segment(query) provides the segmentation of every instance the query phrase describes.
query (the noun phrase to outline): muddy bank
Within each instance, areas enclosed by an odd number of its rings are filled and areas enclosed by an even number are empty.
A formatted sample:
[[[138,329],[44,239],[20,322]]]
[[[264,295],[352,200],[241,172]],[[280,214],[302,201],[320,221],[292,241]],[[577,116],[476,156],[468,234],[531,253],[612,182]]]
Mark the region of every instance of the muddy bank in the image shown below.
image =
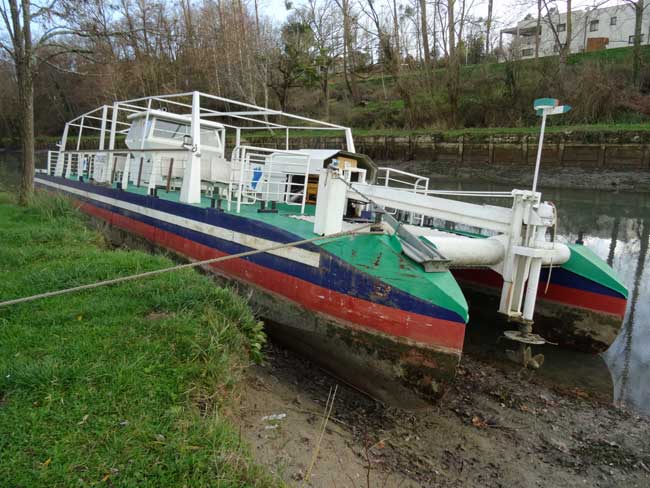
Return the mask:
[[[255,458],[292,486],[302,486],[317,445],[319,450],[308,486],[405,487],[428,486],[457,487],[610,486],[647,487],[650,483],[650,423],[647,419],[614,407],[579,388],[559,390],[516,368],[499,368],[465,355],[456,381],[450,386],[441,402],[424,409],[408,410],[386,407],[333,379],[307,361],[274,344],[267,346],[265,365],[251,368],[241,399],[239,422],[243,437],[251,444]],[[320,444],[318,440],[328,394],[338,385],[333,408]]]
[[[530,165],[498,164],[465,164],[459,165],[454,163],[434,161],[378,161],[379,166],[389,166],[429,177],[431,181],[430,187],[435,188],[435,182],[448,182],[452,180],[462,182],[496,184],[519,188],[528,188],[532,183],[534,167]],[[540,174],[540,185],[544,188],[608,190],[629,190],[641,192],[650,191],[650,170],[630,169],[617,170],[597,168],[561,167],[543,162]]]

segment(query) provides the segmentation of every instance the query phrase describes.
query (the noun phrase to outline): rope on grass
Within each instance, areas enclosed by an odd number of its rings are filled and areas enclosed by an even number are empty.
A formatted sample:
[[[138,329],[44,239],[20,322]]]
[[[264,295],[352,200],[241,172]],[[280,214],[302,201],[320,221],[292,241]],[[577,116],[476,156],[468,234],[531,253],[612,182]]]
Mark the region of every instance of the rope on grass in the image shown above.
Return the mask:
[[[100,287],[107,286],[179,270],[205,265],[227,261],[232,259],[243,258],[262,253],[266,253],[290,247],[294,247],[327,239],[335,239],[359,233],[375,224],[368,224],[358,228],[329,235],[317,237],[275,245],[264,248],[221,257],[208,259],[141,273],[78,286],[66,289],[52,291],[15,299],[0,302],[0,307],[4,307],[37,300]]]

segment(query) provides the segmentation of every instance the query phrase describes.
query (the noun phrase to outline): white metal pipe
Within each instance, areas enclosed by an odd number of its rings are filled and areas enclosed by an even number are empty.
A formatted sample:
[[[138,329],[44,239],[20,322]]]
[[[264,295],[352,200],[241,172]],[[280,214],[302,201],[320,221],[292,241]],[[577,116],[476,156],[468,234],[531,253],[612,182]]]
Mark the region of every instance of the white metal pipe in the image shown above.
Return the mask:
[[[59,177],[63,176],[63,169],[65,161],[65,150],[66,146],[69,127],[69,123],[65,123],[64,129],[59,149],[59,153],[55,169],[55,176]]]
[[[543,111],[541,127],[539,141],[537,150],[536,163],[532,188],[532,192],[536,192],[537,185],[542,153],[545,128],[547,114]]]
[[[350,152],[354,153],[356,152],[353,138],[352,134],[352,130],[349,128],[345,128],[345,133],[347,150]]]
[[[426,240],[432,243],[441,254],[452,261],[452,266],[491,266],[499,263],[504,259],[506,248],[499,238],[476,239],[464,237],[446,236],[424,236]]]
[[[534,311],[535,307],[537,294],[542,263],[542,259],[538,258],[533,258],[531,263],[526,292],[523,311],[523,318],[526,320],[533,320]]]
[[[79,128],[79,131],[77,141],[76,150],[78,151],[80,150],[80,146],[82,134],[83,133],[84,123],[85,118],[83,115],[81,118],[81,124]]]
[[[201,202],[201,161],[200,100],[201,95],[198,91],[194,91],[192,98],[192,114],[191,125],[192,147],[189,151],[189,159],[185,169],[183,181],[181,188],[180,201],[184,203],[197,204]]]
[[[115,102],[112,108],[111,126],[109,134],[109,151],[114,151],[115,147],[115,140],[117,125],[117,121],[119,109],[118,104]],[[107,171],[106,179],[110,179],[109,183],[112,185],[113,183],[112,179],[113,171],[115,163],[115,155],[110,152],[108,156],[107,167],[106,165]]]
[[[104,105],[102,108],[102,116],[101,121],[100,134],[99,149],[103,151],[105,144],[105,137],[107,117],[108,106]]]
[[[377,203],[390,208],[413,212],[427,216],[438,218],[476,227],[494,230],[501,233],[509,233],[513,216],[511,209],[489,205],[483,205],[424,195],[394,188],[355,183],[351,185],[362,194],[367,196]],[[356,192],[350,191],[348,195],[351,198],[360,198]]]

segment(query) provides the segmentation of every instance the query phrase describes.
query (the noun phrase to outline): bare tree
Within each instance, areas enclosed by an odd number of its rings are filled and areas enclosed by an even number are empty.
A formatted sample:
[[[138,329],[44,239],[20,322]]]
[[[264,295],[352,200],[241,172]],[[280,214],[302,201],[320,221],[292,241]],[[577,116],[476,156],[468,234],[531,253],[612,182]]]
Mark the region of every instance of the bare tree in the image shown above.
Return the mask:
[[[447,84],[451,115],[451,123],[452,127],[456,127],[458,123],[458,110],[460,86],[460,62],[457,50],[456,37],[455,4],[455,0],[448,0],[447,10],[448,20],[448,54]]]
[[[57,42],[57,38],[65,34],[71,34],[75,32],[67,26],[54,23],[59,19],[58,0],[53,0],[44,4],[35,3],[28,0],[3,0],[0,4],[0,12],[6,32],[6,37],[0,38],[0,48],[8,54],[13,62],[19,98],[22,145],[22,175],[19,196],[19,204],[26,205],[31,201],[34,185],[33,180],[35,171],[34,156],[34,80],[40,63],[49,63],[55,57],[69,50]],[[34,39],[32,31],[32,24],[38,24],[39,35]]]
[[[566,15],[566,19],[564,23],[565,27],[565,39],[563,43],[560,37],[558,28],[560,16],[559,10],[555,4],[555,3],[548,0],[540,0],[543,2],[545,11],[545,16],[547,20],[547,26],[551,31],[555,40],[556,45],[559,47],[559,62],[560,70],[565,70],[567,60],[571,51],[572,31],[572,11],[571,13],[572,4],[571,0],[566,0],[567,11]],[[557,15],[556,19],[553,18]]]
[[[333,0],[309,0],[306,4],[300,7],[296,11],[302,22],[310,27],[313,38],[313,47],[315,51],[313,58],[315,65],[313,73],[320,86],[322,108],[326,118],[329,118],[329,76],[337,60],[343,55],[344,47],[341,42],[341,19],[333,7]]]
[[[429,42],[428,28],[427,11],[427,4],[426,0],[419,0],[420,10],[420,14],[421,26],[420,28],[422,40],[422,44],[424,56],[424,63],[427,67],[431,65],[431,50]]]
[[[488,56],[490,53],[490,48],[491,46],[490,41],[491,31],[493,19],[493,0],[488,0],[488,10],[486,22],[486,31],[485,48],[485,52]]]
[[[572,29],[572,0],[566,0],[567,9],[566,22],[566,39],[560,51],[560,66],[561,68],[565,67],[569,55],[571,51]]]
[[[539,56],[540,39],[541,27],[542,5],[542,0],[537,0],[537,17],[535,37],[535,58],[537,59]]]
[[[335,0],[341,12],[343,19],[343,72],[346,85],[354,104],[358,104],[361,100],[356,78],[356,74],[355,51],[353,43],[353,18],[351,0]]]
[[[643,30],[642,24],[645,7],[645,0],[626,0],[626,3],[630,5],[635,11],[635,25],[633,51],[633,81],[635,86],[638,87],[640,79],[641,59],[642,30]]]

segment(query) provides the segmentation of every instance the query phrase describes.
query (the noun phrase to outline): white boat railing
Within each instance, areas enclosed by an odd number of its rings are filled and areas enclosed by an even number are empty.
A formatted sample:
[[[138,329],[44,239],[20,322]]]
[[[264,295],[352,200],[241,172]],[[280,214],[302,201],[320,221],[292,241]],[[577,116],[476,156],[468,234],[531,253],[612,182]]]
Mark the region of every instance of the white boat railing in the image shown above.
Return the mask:
[[[426,194],[429,190],[429,178],[416,174],[388,167],[379,167],[376,180],[378,185],[386,187],[391,187],[422,194]],[[411,224],[422,226],[424,225],[425,220],[423,215],[408,212],[406,219]],[[398,212],[394,209],[389,210],[392,216]]]
[[[377,184],[387,187],[395,187],[410,190],[419,193],[427,192],[429,189],[429,178],[423,176],[408,172],[388,167],[379,167],[377,174]]]
[[[238,145],[233,151],[231,161],[202,161],[201,191],[205,196],[225,198],[229,210],[234,201],[238,213],[242,204],[247,205],[263,202],[275,202],[299,207],[302,215],[305,210],[311,158],[308,153]],[[124,190],[130,186],[147,189],[147,193],[152,194],[154,189],[163,188],[167,191],[176,191],[181,189],[189,158],[187,150],[115,150],[111,151],[48,151],[46,174],[73,179],[81,177],[91,182],[112,185],[118,183]]]
[[[61,171],[60,175],[69,178],[80,176],[87,177],[92,177],[94,170],[96,151],[68,151],[64,152],[54,151],[48,151],[47,156],[47,160],[45,172],[50,175],[56,175],[59,159],[62,158]]]
[[[232,159],[232,168],[228,194],[236,201],[236,208],[239,213],[243,204],[254,204],[259,201],[270,202],[279,202],[291,205],[299,205],[301,209],[301,214],[304,213],[307,196],[307,187],[309,178],[310,160],[310,154],[293,151],[285,151],[274,149],[249,146],[238,146],[233,150]],[[228,199],[228,209],[232,201]]]

